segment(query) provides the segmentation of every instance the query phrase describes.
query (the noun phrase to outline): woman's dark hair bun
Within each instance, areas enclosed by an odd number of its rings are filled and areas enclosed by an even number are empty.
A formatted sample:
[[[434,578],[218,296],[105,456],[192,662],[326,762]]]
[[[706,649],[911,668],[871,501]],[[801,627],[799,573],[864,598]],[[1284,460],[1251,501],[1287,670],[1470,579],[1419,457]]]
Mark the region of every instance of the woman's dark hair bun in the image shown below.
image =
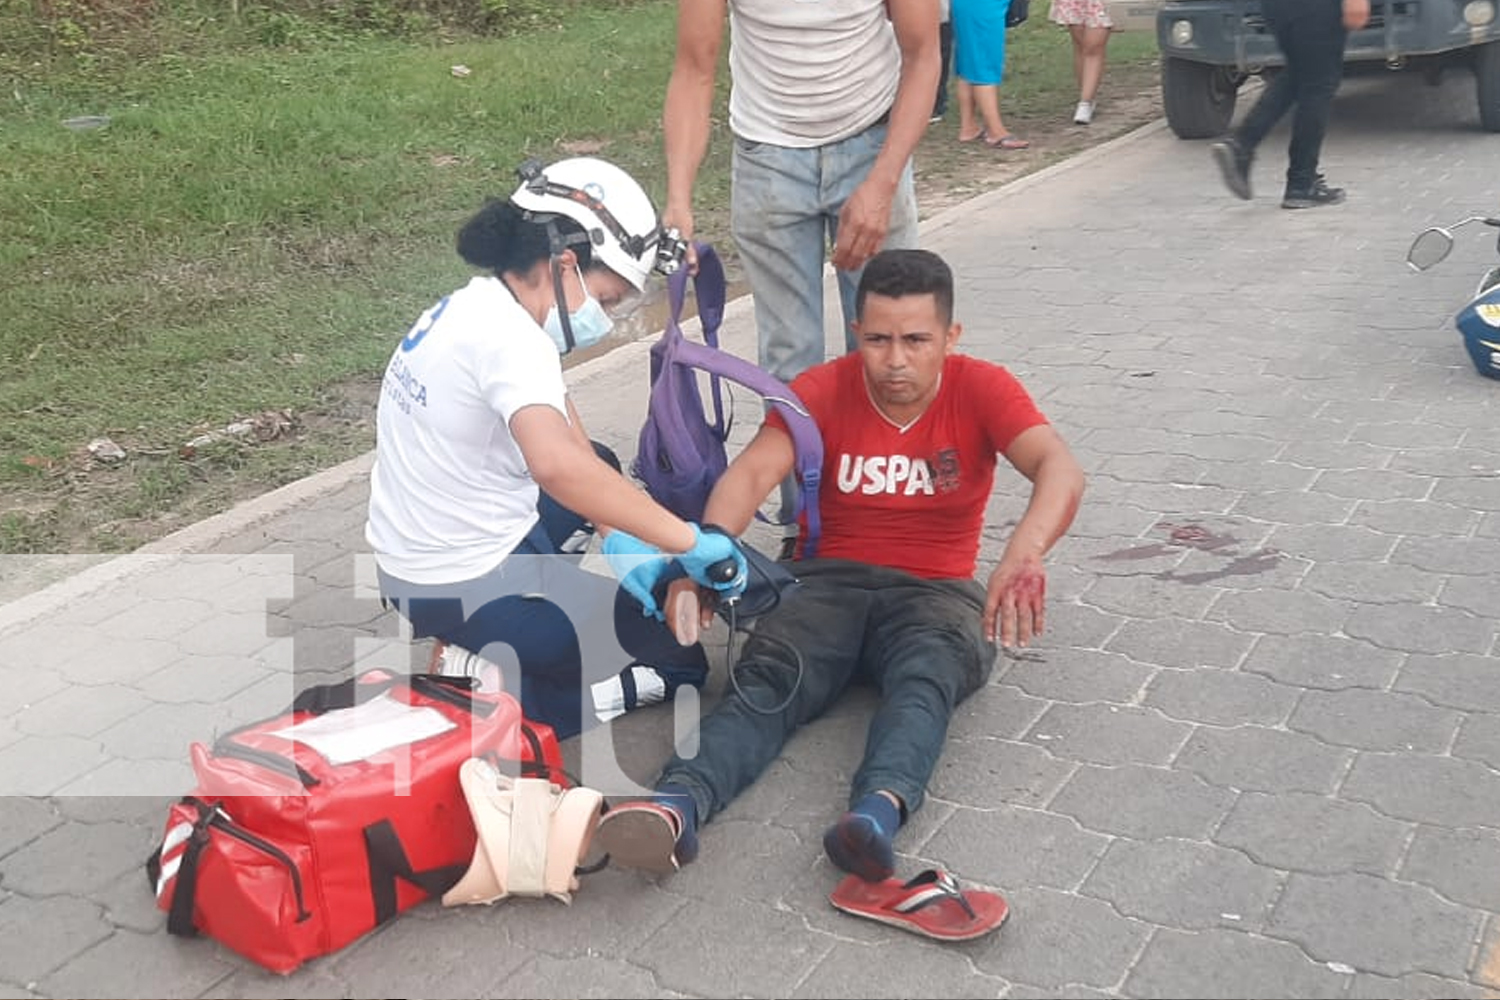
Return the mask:
[[[521,224],[520,210],[507,201],[492,199],[463,225],[457,236],[457,251],[463,260],[474,267],[498,273],[506,269],[509,245],[515,239],[517,227]]]

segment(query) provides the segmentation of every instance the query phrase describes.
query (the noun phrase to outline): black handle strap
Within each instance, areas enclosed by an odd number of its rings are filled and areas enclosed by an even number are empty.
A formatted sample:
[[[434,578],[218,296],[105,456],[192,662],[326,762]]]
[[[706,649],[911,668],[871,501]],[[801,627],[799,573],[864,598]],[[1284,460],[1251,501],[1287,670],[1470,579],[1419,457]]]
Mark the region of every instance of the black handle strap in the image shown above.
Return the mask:
[[[297,695],[291,706],[292,712],[307,712],[318,715],[337,710],[351,708],[361,700],[358,695],[368,698],[392,686],[398,678],[394,677],[379,681],[361,683],[360,677],[352,677],[338,683],[311,687]]]
[[[198,932],[193,919],[199,861],[209,839],[206,825],[196,825],[186,847],[176,878],[176,882],[167,922],[168,933],[175,936],[196,937]]]
[[[398,913],[397,878],[417,886],[431,897],[439,897],[458,882],[468,868],[468,862],[422,871],[415,870],[405,852],[398,835],[389,820],[380,820],[364,828],[363,836],[367,851],[369,877],[376,925],[384,924]]]
[[[520,761],[520,776],[543,778],[557,784],[566,783],[565,787],[582,787],[581,781],[572,773],[561,767],[555,768],[547,761],[540,736],[530,723],[523,718],[519,727],[521,737],[526,743],[531,753],[531,759]],[[563,782],[558,781],[559,776]]]
[[[190,796],[181,800],[183,804],[194,806],[199,813],[185,846],[176,875],[172,901],[168,911],[167,930],[170,935],[182,937],[197,937],[198,932],[193,919],[199,861],[202,853],[209,841],[208,827],[214,811],[214,807]],[[154,892],[160,879],[162,865],[160,847],[147,858],[145,871]]]
[[[454,676],[420,673],[409,676],[410,687],[413,691],[465,710],[481,718],[487,718],[493,714],[497,707],[496,703],[488,701],[476,701],[473,696],[479,683],[478,678],[466,676]]]

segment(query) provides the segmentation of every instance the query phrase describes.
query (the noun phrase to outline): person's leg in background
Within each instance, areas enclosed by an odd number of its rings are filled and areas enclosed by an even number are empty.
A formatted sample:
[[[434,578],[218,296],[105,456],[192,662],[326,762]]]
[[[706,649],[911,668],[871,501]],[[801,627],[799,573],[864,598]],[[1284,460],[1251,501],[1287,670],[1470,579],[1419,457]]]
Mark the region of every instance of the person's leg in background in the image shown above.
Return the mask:
[[[787,148],[735,139],[731,183],[731,229],[752,295],[759,340],[758,357],[760,367],[786,382],[826,357],[823,330],[823,270],[827,246],[819,163],[823,150]]]
[[[969,83],[974,105],[978,115],[984,126],[980,135],[986,144],[995,148],[1010,149],[1023,149],[1029,147],[1030,143],[1013,135],[1004,124],[1000,111],[999,84],[990,84]]]
[[[1076,24],[1068,25],[1073,45],[1075,76],[1079,91],[1079,98],[1074,117],[1075,124],[1088,124],[1092,121],[1097,93],[1105,69],[1107,47],[1111,33],[1111,28]]]
[[[1030,144],[1011,135],[1002,120],[999,108],[999,86],[1003,79],[1006,39],[1005,21],[1010,0],[993,4],[979,0],[960,0],[953,8],[956,51],[954,71],[959,79],[960,119],[959,142],[982,140],[989,146],[1005,149],[1024,149]]]
[[[759,337],[759,366],[788,384],[801,372],[825,360],[823,274],[826,248],[836,240],[838,215],[850,195],[868,175],[887,133],[885,125],[876,125],[838,143],[811,149],[795,149],[735,141],[731,196],[731,227],[752,294]],[[885,247],[909,247],[917,245],[918,216],[912,167],[907,163],[893,199]],[[844,350],[853,349],[854,294],[861,271],[838,273],[844,329]],[[789,479],[780,489],[780,516],[786,522],[795,508],[796,482]],[[796,531],[794,523],[787,526],[780,558],[790,558]]]
[[[797,149],[734,140],[731,186],[731,229],[751,291],[758,333],[758,362],[763,369],[786,383],[825,358],[823,276],[827,235],[820,170],[821,148]],[[781,517],[788,521],[795,506],[795,484],[783,484],[781,491]],[[796,530],[794,523],[787,530],[780,558],[790,558]]]
[[[1250,172],[1258,146],[1299,98],[1303,68],[1300,63],[1301,48],[1291,42],[1298,3],[1306,2],[1322,3],[1328,0],[1264,0],[1263,11],[1268,26],[1277,39],[1286,60],[1284,68],[1274,76],[1241,124],[1224,140],[1213,143],[1210,148],[1226,184],[1235,195],[1245,200],[1251,199]]]
[[[946,15],[940,23],[940,50],[941,68],[931,121],[936,122],[945,117],[948,105],[950,72],[952,60],[953,36],[951,19]]]
[[[1296,50],[1299,69],[1298,91],[1288,154],[1289,161],[1284,208],[1303,208],[1340,202],[1344,196],[1343,189],[1326,187],[1318,171],[1321,149],[1329,117],[1330,106],[1343,77],[1343,58],[1347,35],[1342,19],[1342,7],[1336,0],[1318,0],[1303,9],[1295,30],[1288,33],[1282,44]]]
[[[957,95],[960,113],[959,140],[965,142],[980,138],[984,132],[977,120],[978,111],[973,88],[969,81],[960,76],[957,81]]]
[[[843,141],[824,148],[821,183],[824,199],[823,211],[827,226],[827,239],[830,245],[836,243],[838,218],[843,206],[869,175],[887,135],[887,126],[877,125]],[[887,232],[880,249],[910,249],[919,246],[919,221],[912,164],[908,162],[902,173],[892,201]],[[853,352],[857,346],[853,329],[858,284],[863,272],[862,268],[836,271],[840,298],[844,352]]]

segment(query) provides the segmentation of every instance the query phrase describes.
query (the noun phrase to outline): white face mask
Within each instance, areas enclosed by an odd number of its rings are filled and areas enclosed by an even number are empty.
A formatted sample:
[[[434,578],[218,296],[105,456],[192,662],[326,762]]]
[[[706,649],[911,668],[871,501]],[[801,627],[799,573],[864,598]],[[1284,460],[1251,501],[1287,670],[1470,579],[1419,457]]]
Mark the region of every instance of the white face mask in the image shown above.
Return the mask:
[[[597,343],[610,333],[613,327],[613,321],[598,301],[589,293],[580,269],[578,276],[585,295],[585,300],[576,311],[569,311],[568,318],[574,341],[571,349],[582,349]],[[555,303],[549,310],[542,328],[549,334],[560,354],[566,354],[569,350],[561,323],[558,307]]]

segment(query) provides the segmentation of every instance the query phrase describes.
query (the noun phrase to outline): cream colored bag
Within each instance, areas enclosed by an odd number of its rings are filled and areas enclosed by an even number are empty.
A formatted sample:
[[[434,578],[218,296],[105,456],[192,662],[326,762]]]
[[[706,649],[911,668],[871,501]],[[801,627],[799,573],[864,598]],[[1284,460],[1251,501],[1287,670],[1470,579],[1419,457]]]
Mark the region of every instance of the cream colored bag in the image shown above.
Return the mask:
[[[568,903],[578,887],[577,869],[589,847],[602,813],[603,796],[595,790],[579,787],[564,789],[544,778],[509,777],[484,760],[473,757],[460,766],[459,779],[477,831],[475,854],[467,873],[441,898],[444,905],[489,904],[511,896],[550,896]]]

